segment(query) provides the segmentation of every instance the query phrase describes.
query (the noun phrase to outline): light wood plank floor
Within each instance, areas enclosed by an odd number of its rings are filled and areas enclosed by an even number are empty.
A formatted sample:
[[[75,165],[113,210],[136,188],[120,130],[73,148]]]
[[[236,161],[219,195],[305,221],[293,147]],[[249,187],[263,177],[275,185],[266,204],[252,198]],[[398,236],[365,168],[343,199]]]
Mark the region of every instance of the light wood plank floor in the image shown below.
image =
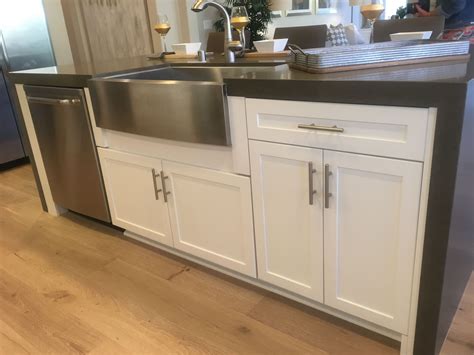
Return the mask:
[[[123,238],[119,232],[71,213],[56,218],[42,212],[30,166],[23,166],[0,173],[0,354],[46,353],[51,354],[86,353],[97,354],[173,354],[177,353],[228,354],[234,353],[249,354],[398,354],[397,345],[391,341],[329,316],[177,258]]]

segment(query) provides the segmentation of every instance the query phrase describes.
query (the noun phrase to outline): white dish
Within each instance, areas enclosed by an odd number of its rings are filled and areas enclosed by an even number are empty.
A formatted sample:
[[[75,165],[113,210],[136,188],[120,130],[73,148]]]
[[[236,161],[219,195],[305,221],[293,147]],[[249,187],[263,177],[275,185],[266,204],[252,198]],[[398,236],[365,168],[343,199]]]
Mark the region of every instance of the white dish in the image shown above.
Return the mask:
[[[258,52],[269,53],[271,53],[280,52],[284,50],[288,41],[288,38],[284,39],[279,39],[267,40],[255,41],[253,42]]]
[[[432,31],[420,31],[418,32],[402,32],[391,34],[390,35],[391,40],[394,41],[416,40],[423,40],[430,39],[432,34]]]
[[[198,42],[194,43],[183,43],[173,44],[172,46],[175,53],[179,55],[190,55],[197,54],[201,47],[201,42]]]

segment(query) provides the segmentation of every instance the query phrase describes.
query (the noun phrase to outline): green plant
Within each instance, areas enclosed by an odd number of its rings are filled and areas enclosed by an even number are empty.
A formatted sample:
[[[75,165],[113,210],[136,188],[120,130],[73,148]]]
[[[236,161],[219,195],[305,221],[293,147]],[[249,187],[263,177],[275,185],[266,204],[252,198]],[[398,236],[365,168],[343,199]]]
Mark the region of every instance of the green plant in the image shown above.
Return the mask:
[[[232,6],[245,6],[248,13],[250,22],[247,28],[250,32],[250,48],[254,47],[252,42],[264,39],[267,29],[268,24],[271,22],[271,17],[270,2],[267,0],[225,0],[225,6],[230,16]],[[216,31],[220,32],[224,31],[223,18],[214,23],[214,27]]]

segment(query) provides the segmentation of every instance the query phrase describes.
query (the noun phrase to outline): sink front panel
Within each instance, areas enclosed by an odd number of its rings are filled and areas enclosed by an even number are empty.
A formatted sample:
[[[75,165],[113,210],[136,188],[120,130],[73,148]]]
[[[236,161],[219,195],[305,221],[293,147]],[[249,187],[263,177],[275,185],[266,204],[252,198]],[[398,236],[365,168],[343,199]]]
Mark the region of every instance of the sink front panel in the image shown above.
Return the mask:
[[[187,142],[227,146],[231,145],[225,89],[224,84],[216,82],[178,81],[168,80],[159,81],[147,80],[135,80],[103,78],[90,80],[89,84],[97,125],[102,128],[140,135]]]

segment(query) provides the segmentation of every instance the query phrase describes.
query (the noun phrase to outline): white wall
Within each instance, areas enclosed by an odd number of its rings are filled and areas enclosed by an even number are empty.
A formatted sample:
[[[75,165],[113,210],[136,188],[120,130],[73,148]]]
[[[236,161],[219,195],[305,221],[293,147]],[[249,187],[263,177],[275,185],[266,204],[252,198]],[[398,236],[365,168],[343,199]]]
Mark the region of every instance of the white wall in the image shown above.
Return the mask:
[[[49,33],[57,65],[64,65],[73,64],[73,58],[71,50],[70,43],[64,19],[64,15],[61,3],[61,0],[43,0],[43,5]]]
[[[213,26],[214,22],[220,17],[218,11],[214,8],[208,8],[201,12],[197,13],[190,10],[195,1],[196,0],[187,0],[188,18],[190,37],[192,42],[202,42],[202,48],[206,48],[208,33],[214,31]]]

